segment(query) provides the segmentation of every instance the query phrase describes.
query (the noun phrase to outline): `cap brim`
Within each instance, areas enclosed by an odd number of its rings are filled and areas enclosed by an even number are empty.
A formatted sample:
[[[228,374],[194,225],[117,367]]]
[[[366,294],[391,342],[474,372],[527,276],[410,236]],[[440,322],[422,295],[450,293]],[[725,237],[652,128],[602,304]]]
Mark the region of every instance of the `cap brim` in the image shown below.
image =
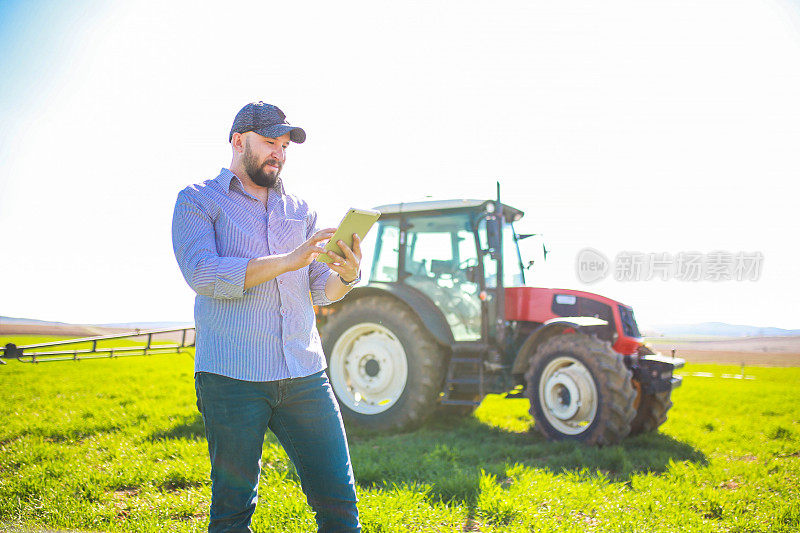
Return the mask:
[[[302,128],[284,124],[278,124],[254,130],[253,131],[265,137],[276,138],[286,134],[286,133],[290,133],[290,141],[297,143],[303,143],[306,139],[306,133]]]

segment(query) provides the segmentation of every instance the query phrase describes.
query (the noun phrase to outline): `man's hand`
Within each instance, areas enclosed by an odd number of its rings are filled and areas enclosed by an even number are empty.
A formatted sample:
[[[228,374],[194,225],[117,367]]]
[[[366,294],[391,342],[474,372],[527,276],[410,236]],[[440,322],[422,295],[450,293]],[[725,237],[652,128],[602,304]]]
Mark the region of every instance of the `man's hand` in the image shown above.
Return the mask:
[[[320,243],[330,240],[337,228],[327,228],[318,231],[311,237],[288,254],[285,259],[287,270],[292,271],[302,268],[310,264],[324,250]]]
[[[362,254],[360,243],[360,239],[357,234],[353,234],[353,249],[349,248],[341,239],[336,243],[344,253],[344,258],[332,251],[327,252],[329,256],[334,262],[328,264],[329,268],[340,275],[343,280],[347,282],[355,280],[358,276]]]

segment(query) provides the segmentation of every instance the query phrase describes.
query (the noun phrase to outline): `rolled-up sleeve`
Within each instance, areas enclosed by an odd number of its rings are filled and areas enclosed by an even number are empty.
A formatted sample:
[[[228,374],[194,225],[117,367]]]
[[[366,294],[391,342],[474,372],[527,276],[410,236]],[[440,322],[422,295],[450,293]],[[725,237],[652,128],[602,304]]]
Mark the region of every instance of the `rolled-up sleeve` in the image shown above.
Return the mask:
[[[335,274],[326,264],[315,260],[311,262],[308,269],[311,298],[313,304],[324,306],[339,300],[331,300],[327,295],[325,291],[325,286],[329,277]],[[306,240],[318,231],[316,222],[317,216],[316,212],[311,212],[308,217],[308,222]]]
[[[185,190],[179,193],[173,214],[172,231],[173,249],[180,269],[189,286],[198,294],[220,299],[236,299],[243,297],[246,269],[250,259],[243,257],[219,257],[217,250],[213,223],[211,218],[193,198]]]

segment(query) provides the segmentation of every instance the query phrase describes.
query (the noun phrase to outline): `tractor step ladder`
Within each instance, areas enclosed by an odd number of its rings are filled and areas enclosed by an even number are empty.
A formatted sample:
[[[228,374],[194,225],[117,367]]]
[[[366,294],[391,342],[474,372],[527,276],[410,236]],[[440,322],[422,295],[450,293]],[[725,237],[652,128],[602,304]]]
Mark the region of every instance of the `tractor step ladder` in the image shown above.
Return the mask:
[[[444,395],[441,399],[442,405],[456,405],[477,406],[484,396],[484,360],[482,356],[488,351],[488,346],[481,343],[464,342],[453,345],[453,354],[450,359],[445,382]]]

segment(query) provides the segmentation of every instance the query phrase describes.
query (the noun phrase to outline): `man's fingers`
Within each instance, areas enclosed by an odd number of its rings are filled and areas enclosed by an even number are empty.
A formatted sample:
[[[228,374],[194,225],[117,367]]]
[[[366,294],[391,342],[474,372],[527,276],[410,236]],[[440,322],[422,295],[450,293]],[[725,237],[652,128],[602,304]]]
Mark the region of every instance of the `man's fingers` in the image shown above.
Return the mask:
[[[337,243],[341,249],[344,253],[347,259],[348,260],[354,263],[359,263],[353,252],[346,244],[344,241],[340,240]]]
[[[335,263],[344,263],[347,261],[346,260],[334,252],[332,251],[328,251],[327,253],[330,258],[334,260]]]
[[[317,231],[307,242],[317,243],[323,240],[328,240],[332,237],[335,232],[335,228],[328,228],[321,230]]]
[[[335,232],[335,228],[329,228],[322,230],[318,231],[314,234],[305,242],[303,246],[309,246],[312,250],[316,250],[321,251],[324,246],[324,241],[328,241],[332,237]]]
[[[326,263],[329,269],[341,275],[342,277],[348,279],[357,277],[357,272],[354,272],[350,265],[338,263]]]
[[[326,265],[330,268],[329,269],[339,274],[344,274],[346,273],[344,267],[337,265],[333,263],[329,263]]]
[[[353,234],[353,245],[352,249],[355,255],[360,258],[361,256],[361,248],[360,239],[358,235],[357,234]]]
[[[305,243],[312,246],[317,247],[326,242],[330,240],[330,236],[326,236],[328,237],[314,238],[310,239]]]

